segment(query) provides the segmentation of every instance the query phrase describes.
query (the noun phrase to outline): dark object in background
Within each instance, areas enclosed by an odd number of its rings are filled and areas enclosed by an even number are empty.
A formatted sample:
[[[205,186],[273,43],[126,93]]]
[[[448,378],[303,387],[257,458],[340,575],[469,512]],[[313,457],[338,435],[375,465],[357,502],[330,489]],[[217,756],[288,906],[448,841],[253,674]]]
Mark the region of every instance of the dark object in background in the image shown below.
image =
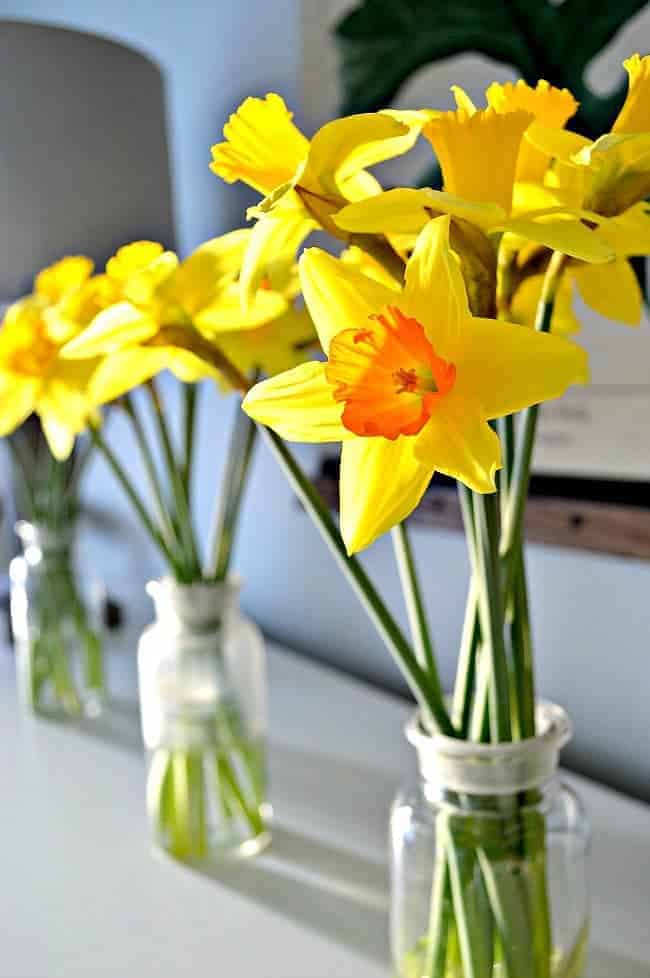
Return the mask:
[[[648,0],[565,0],[560,5],[544,0],[464,0],[400,0],[392,5],[383,0],[366,0],[340,21],[334,30],[341,57],[341,73],[344,95],[342,114],[375,111],[389,104],[413,73],[424,66],[459,53],[478,52],[513,67],[532,86],[542,77],[555,86],[569,88],[580,102],[580,108],[568,127],[592,139],[608,131],[624,100],[628,80],[623,79],[614,94],[599,97],[587,85],[586,74],[589,64],[610,42],[631,17],[646,7]]]

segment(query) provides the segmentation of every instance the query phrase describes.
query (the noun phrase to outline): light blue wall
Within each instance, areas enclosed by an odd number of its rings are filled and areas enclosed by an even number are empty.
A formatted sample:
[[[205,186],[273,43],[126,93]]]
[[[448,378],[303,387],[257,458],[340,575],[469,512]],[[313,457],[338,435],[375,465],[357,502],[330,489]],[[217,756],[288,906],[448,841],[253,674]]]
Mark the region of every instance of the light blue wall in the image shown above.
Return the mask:
[[[0,0],[0,16],[27,18],[98,32],[137,47],[159,62],[167,77],[172,155],[181,251],[241,220],[242,197],[220,184],[207,170],[209,145],[216,140],[225,116],[243,95],[277,89],[296,105],[299,87],[298,0],[193,3],[68,0]],[[646,703],[650,689],[650,566],[631,561],[530,547],[530,570],[541,692],[568,706],[578,730],[571,755],[575,766],[650,798],[650,740]],[[401,679],[264,447],[258,452],[237,551],[237,564],[246,580],[245,605],[268,632],[305,652],[395,688],[401,688]],[[461,538],[418,528],[414,536],[434,622],[445,682],[450,684],[458,643],[468,570]],[[207,526],[211,495],[222,466],[224,433],[234,406],[209,394],[201,428],[199,520]],[[363,559],[403,621],[389,540],[381,540]],[[86,494],[93,503],[104,504],[131,521],[127,505],[117,496],[106,470],[99,463],[93,469]],[[157,559],[137,536],[123,537],[122,551],[140,578],[157,571]],[[146,619],[149,613],[144,595],[120,575],[119,584],[137,614]],[[113,421],[112,436],[129,455],[132,450],[120,421]],[[302,447],[299,455],[315,470],[318,453]],[[134,591],[142,598],[135,607]]]

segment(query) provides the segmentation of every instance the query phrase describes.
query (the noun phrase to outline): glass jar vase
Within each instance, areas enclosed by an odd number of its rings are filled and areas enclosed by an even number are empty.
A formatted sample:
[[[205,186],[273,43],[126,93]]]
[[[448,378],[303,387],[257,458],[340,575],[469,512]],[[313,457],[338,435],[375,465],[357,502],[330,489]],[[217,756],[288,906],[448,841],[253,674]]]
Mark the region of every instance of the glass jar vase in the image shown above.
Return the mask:
[[[253,856],[268,845],[271,809],[267,799],[265,748],[266,717],[265,651],[262,637],[256,626],[239,612],[237,580],[183,584],[165,577],[146,586],[155,606],[156,620],[141,636],[138,655],[140,697],[143,737],[148,756],[147,805],[154,845],[185,861]]]
[[[558,778],[559,750],[571,735],[567,714],[557,706],[541,702],[537,708],[537,737],[513,743],[481,744],[425,733],[416,717],[407,727],[407,737],[416,749],[420,776],[418,784],[399,795],[391,811],[391,943],[395,974],[401,978],[578,978],[583,973],[589,926],[587,867],[589,830],[584,811],[574,792]]]
[[[75,570],[74,549],[74,523],[56,529],[20,520],[16,525],[16,531],[24,552],[12,560],[10,566],[11,620],[16,656],[18,686],[22,701],[32,711],[55,718],[96,717],[102,710],[106,697],[103,654],[98,616],[91,613]]]

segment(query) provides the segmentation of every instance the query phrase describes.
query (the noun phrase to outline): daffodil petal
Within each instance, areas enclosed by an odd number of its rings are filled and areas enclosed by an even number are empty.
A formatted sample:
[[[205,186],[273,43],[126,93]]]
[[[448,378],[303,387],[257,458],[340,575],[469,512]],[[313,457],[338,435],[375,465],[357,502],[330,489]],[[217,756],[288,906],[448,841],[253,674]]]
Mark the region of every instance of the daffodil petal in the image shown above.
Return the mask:
[[[40,418],[42,428],[52,455],[59,461],[65,461],[70,455],[74,447],[75,433],[51,416],[44,415]]]
[[[22,377],[8,373],[0,372],[0,437],[4,437],[14,431],[33,411],[40,383],[38,379]]]
[[[638,133],[650,131],[650,56],[641,57],[636,53],[623,63],[629,77],[629,87],[625,101],[611,130],[617,133]]]
[[[605,317],[632,326],[640,325],[643,303],[643,298],[637,278],[629,262],[624,258],[599,267],[584,265],[574,269],[574,276],[579,292],[586,304]]]
[[[501,456],[499,440],[495,433],[479,414],[468,409],[468,403],[460,407],[450,399],[442,402],[416,440],[416,455],[424,465],[458,480],[478,493],[490,493],[496,490],[495,477],[496,472],[501,466]]]
[[[318,225],[302,206],[283,201],[279,206],[260,216],[252,230],[249,242],[241,269],[240,280],[242,300],[244,308],[253,301],[256,292],[263,280],[267,277],[272,283],[278,275],[286,281],[295,262],[297,252],[305,239]]]
[[[299,166],[308,154],[309,142],[292,121],[293,116],[280,96],[271,92],[264,98],[247,98],[231,116],[223,131],[226,141],[212,146],[210,170],[229,183],[241,180],[266,196],[279,185],[291,180]]]
[[[221,381],[221,377],[217,370],[204,360],[189,351],[175,347],[162,348],[165,352],[165,367],[179,379],[183,384],[193,384],[209,378]]]
[[[363,201],[347,205],[333,216],[334,223],[344,231],[353,232],[381,233],[394,232],[398,233],[417,234],[432,216],[430,209],[431,205],[427,191],[408,188],[387,191],[369,198]]]
[[[489,108],[469,114],[462,109],[452,112],[444,112],[429,121],[422,132],[431,143],[441,166],[445,190],[466,200],[499,205],[506,211],[510,211],[518,157],[523,135],[534,118],[530,112],[517,110],[502,114]]]
[[[416,508],[429,484],[433,473],[433,466],[419,460],[416,454],[416,437],[401,436],[393,441],[382,437],[356,438],[343,443],[341,457],[340,490],[340,524],[342,537],[350,554],[365,548],[381,535],[403,520]]]
[[[453,361],[460,346],[463,323],[471,316],[464,281],[458,259],[449,246],[450,217],[444,216],[429,222],[418,236],[413,253],[406,266],[403,311],[419,321],[438,355]]]
[[[600,218],[599,235],[610,244],[618,257],[643,256],[650,255],[650,203],[642,201],[609,220]]]
[[[334,442],[354,437],[341,423],[342,405],[334,400],[333,389],[325,377],[325,365],[320,362],[308,362],[257,384],[247,393],[242,405],[243,409],[253,420],[272,428],[282,437],[290,441],[311,443]]]
[[[468,399],[478,404],[482,419],[492,419],[519,411],[528,406],[561,396],[571,384],[587,382],[589,376],[586,350],[561,337],[536,331],[517,324],[475,317],[466,322],[464,332],[465,344],[462,359],[457,362],[456,384],[449,401]]]
[[[162,347],[158,348],[134,347],[135,348],[121,350],[104,359],[93,376],[88,392],[89,400],[95,405],[109,403],[153,377],[167,367],[168,355],[166,348]]]
[[[561,129],[552,128],[535,121],[529,126],[524,137],[526,141],[552,159],[557,159],[568,164],[573,164],[573,156],[592,145],[590,140],[576,133]]]
[[[327,354],[331,339],[343,330],[363,326],[369,316],[380,312],[385,306],[396,304],[396,292],[351,266],[319,249],[309,248],[302,254],[299,264],[300,277],[304,298],[316,328],[322,349]]]
[[[592,230],[580,221],[561,216],[557,219],[544,215],[537,217],[533,213],[527,216],[512,218],[503,224],[501,229],[585,262],[601,263],[611,261],[615,255],[613,249],[597,232]]]
[[[356,173],[382,161],[401,155],[414,145],[425,119],[421,118],[419,124],[410,126],[392,116],[389,111],[356,115],[334,120],[326,124],[314,135],[310,146],[305,169],[300,178],[301,186],[335,195],[344,194],[346,181]],[[417,113],[410,113],[414,120],[418,118]]]
[[[258,371],[269,377],[289,370],[313,356],[317,343],[314,326],[306,309],[289,308],[284,314],[256,329],[233,330],[219,333],[217,340],[219,348],[225,355],[244,375],[249,376]]]
[[[241,298],[241,291],[238,283],[232,283],[228,288],[223,289],[216,300],[194,317],[194,323],[199,330],[207,336],[211,337],[217,334],[254,330],[283,314],[289,307],[289,301],[277,291],[262,289],[256,291],[251,302],[243,309]]]
[[[102,311],[96,316],[91,325],[62,348],[61,356],[68,359],[87,358],[101,355],[112,354],[126,346],[130,346],[154,336],[159,327],[152,318],[128,302],[120,302]]]
[[[506,210],[496,204],[466,200],[451,193],[429,189],[397,188],[343,208],[332,218],[339,228],[351,232],[417,234],[432,217],[448,214],[467,221],[485,230],[489,230],[507,220]]]
[[[77,289],[91,276],[94,265],[93,260],[85,256],[68,256],[42,270],[36,277],[34,287],[36,293],[52,303],[59,302],[66,293]]]

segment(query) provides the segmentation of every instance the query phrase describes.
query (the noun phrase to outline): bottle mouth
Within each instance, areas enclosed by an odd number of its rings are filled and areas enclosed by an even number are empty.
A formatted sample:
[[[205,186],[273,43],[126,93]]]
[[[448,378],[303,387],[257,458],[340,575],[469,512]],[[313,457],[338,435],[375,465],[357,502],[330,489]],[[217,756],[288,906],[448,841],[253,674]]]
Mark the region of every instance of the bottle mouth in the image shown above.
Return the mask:
[[[178,623],[195,630],[203,631],[219,627],[229,609],[236,603],[241,585],[241,580],[238,575],[230,575],[224,582],[206,581],[199,581],[188,583],[180,582],[169,576],[147,582],[146,591],[153,601],[158,619],[168,620],[172,619]]]
[[[572,730],[569,717],[562,707],[541,699],[536,705],[536,736],[518,741],[486,744],[454,738],[441,734],[427,734],[422,727],[418,712],[408,721],[405,730],[407,740],[416,748],[421,774],[426,781],[434,782],[451,791],[480,795],[501,795],[518,793],[542,785],[552,779],[558,768],[560,750],[571,738]]]

